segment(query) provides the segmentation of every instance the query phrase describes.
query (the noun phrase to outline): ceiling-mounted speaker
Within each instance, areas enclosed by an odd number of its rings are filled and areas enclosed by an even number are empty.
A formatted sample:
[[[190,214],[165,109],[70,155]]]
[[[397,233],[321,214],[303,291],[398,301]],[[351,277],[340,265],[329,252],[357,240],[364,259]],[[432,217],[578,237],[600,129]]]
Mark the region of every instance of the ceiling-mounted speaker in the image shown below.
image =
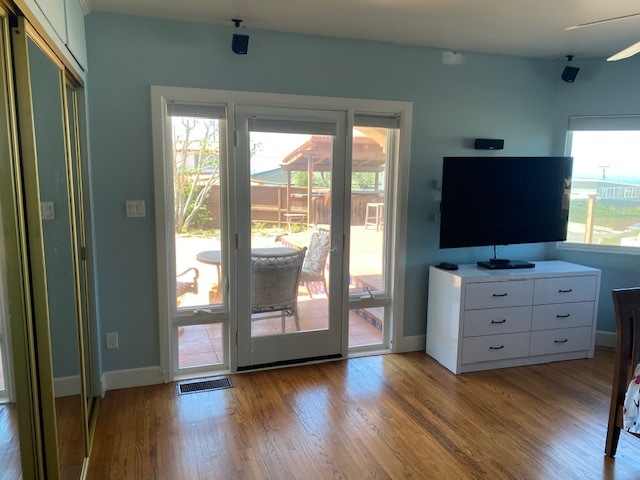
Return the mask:
[[[579,67],[566,66],[563,71],[561,76],[562,80],[568,83],[573,83],[580,69]]]
[[[504,147],[504,139],[475,139],[474,148],[482,150],[502,150]]]
[[[237,54],[247,54],[248,50],[249,36],[240,34],[233,34],[232,43],[232,51]]]

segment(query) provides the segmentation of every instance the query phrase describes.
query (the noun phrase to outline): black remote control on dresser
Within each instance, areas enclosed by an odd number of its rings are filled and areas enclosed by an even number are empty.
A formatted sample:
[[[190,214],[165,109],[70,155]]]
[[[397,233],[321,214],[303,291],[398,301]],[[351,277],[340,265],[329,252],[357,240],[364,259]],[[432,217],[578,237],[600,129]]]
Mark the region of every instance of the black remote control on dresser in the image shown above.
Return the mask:
[[[458,265],[453,263],[447,262],[441,262],[440,264],[436,265],[436,267],[441,269],[448,270],[456,270],[458,269]]]

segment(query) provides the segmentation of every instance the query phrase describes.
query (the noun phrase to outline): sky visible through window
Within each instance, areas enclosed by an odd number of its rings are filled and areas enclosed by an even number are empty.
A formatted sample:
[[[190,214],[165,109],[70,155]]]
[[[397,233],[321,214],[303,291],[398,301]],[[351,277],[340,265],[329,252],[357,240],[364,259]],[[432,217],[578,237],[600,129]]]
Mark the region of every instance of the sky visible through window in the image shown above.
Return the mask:
[[[310,139],[311,135],[301,134],[292,134],[261,132],[250,132],[250,147],[252,152],[256,152],[252,155],[251,170],[251,174],[277,169],[287,155]]]
[[[603,179],[615,182],[640,183],[640,131],[573,131],[571,154],[574,158],[573,173],[573,179]]]

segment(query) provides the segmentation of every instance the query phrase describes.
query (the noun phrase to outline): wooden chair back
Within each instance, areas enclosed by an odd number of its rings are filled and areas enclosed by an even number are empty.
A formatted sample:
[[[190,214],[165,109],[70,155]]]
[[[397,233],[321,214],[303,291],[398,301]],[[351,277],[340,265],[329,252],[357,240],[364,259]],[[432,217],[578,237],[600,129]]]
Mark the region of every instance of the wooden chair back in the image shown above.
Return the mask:
[[[623,427],[623,411],[626,391],[636,366],[640,361],[640,287],[634,288],[616,289],[612,291],[613,303],[615,312],[617,337],[615,365],[613,380],[609,420],[606,442],[605,454],[612,458],[616,453],[620,432]]]

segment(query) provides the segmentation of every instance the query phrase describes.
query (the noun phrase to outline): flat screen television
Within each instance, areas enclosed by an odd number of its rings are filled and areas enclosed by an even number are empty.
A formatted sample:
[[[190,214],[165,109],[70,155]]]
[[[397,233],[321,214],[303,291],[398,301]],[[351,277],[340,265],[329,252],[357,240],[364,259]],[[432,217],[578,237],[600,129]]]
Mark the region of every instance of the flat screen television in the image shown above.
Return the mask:
[[[566,240],[567,232],[573,157],[445,157],[443,163],[440,240],[440,248],[472,247],[560,241]],[[479,262],[479,265],[491,268],[513,268],[529,266],[528,262],[512,263],[505,259],[498,259],[494,257],[490,262]]]

